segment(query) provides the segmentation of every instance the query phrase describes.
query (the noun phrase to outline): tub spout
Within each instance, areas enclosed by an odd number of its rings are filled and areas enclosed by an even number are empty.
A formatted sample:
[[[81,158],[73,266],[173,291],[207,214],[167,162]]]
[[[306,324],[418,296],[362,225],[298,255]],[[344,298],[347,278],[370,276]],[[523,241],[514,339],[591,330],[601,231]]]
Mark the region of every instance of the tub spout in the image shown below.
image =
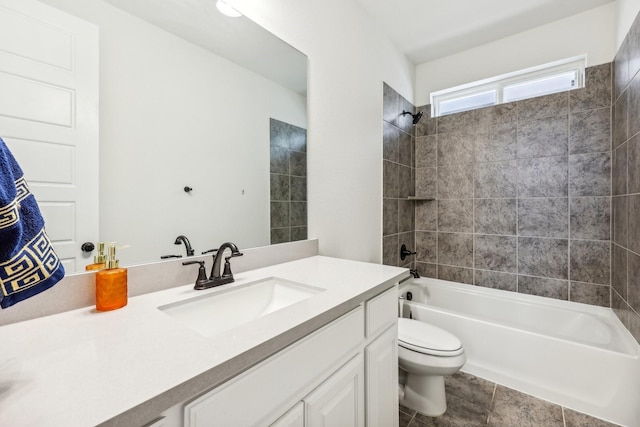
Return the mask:
[[[420,278],[420,276],[417,270],[418,269],[411,269],[409,270],[410,274],[414,277],[412,278]]]

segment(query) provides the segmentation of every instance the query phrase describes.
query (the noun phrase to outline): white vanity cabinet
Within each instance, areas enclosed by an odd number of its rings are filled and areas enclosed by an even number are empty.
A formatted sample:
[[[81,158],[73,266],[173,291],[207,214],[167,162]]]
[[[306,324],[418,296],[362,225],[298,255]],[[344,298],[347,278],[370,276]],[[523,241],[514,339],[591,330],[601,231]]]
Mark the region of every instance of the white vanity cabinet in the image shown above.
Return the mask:
[[[337,427],[398,426],[397,382],[397,285],[351,311],[220,386],[184,405],[184,427],[241,426],[308,427],[333,426]]]

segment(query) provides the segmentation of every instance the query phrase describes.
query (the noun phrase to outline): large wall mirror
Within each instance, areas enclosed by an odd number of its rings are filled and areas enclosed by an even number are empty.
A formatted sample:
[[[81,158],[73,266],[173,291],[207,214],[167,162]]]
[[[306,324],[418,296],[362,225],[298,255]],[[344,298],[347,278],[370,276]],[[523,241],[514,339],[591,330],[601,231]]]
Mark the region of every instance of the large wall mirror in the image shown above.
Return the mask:
[[[99,235],[88,240],[111,241],[130,246],[118,254],[122,266],[160,260],[165,255],[186,255],[185,248],[174,244],[177,235],[187,236],[197,255],[230,240],[242,248],[269,245],[272,239],[271,220],[270,144],[273,120],[303,130],[307,128],[306,101],[307,57],[245,17],[232,18],[221,15],[212,0],[41,0],[46,4],[94,24],[99,28]],[[67,270],[79,272],[92,261],[95,251],[68,265]]]

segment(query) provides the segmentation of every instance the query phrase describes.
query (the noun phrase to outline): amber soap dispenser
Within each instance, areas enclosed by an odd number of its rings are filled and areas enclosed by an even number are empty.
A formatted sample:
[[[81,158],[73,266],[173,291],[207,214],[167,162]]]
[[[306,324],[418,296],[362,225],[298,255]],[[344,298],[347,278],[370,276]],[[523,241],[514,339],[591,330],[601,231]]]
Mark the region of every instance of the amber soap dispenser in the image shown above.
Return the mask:
[[[115,252],[116,250],[115,246],[108,246],[108,253],[105,268],[96,272],[96,309],[99,311],[107,311],[117,309],[127,305],[128,300],[127,277],[127,269],[119,267]]]
[[[98,242],[98,254],[94,256],[94,263],[86,266],[85,269],[87,271],[91,271],[104,269],[106,265],[106,258],[104,253],[105,243],[103,242]]]

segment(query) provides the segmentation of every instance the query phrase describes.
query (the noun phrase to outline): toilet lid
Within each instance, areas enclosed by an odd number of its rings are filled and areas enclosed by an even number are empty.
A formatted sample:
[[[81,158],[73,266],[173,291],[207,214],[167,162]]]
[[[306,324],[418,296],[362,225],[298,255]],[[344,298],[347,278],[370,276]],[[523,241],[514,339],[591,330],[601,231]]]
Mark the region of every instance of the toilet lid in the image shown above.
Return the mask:
[[[419,321],[410,319],[398,318],[398,337],[399,345],[405,348],[422,353],[440,356],[454,356],[463,353],[462,343],[456,336],[438,327]]]

